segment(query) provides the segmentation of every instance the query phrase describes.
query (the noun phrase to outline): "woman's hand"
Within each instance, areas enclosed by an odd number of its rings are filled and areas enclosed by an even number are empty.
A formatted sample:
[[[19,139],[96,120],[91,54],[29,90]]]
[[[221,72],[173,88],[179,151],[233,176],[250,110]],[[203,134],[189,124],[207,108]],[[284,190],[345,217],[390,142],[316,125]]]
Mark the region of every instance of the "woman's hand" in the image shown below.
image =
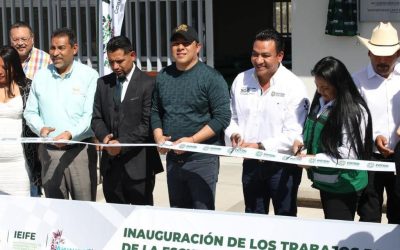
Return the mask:
[[[294,156],[301,155],[303,148],[304,150],[304,146],[303,142],[299,141],[300,140],[295,140],[292,147],[292,151]]]

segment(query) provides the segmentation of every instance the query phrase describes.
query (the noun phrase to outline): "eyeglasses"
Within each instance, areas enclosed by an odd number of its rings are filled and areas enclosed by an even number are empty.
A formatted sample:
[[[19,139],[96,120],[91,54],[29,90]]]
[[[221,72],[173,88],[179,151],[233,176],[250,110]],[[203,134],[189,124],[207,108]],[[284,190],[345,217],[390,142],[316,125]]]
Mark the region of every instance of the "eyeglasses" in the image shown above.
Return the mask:
[[[24,43],[28,42],[31,38],[32,37],[22,37],[20,38],[12,38],[12,41],[16,43],[20,41]]]
[[[185,47],[187,47],[191,45],[194,41],[172,41],[171,44],[171,46],[179,46],[181,44]]]

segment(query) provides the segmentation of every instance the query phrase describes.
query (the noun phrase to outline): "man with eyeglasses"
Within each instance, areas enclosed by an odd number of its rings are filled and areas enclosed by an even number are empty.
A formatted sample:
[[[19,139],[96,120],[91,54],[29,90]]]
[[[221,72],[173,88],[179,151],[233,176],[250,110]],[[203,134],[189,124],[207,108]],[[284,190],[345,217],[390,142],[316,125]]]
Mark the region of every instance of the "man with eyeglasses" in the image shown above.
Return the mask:
[[[27,23],[23,22],[16,22],[11,26],[9,31],[9,35],[11,46],[15,48],[19,55],[22,66],[27,78],[33,80],[34,75],[39,69],[47,67],[47,65],[51,63],[50,55],[44,51],[34,47],[34,36],[33,32],[31,28]]]
[[[159,72],[153,94],[152,105],[151,123],[155,141],[160,145],[167,141],[172,141],[175,145],[183,142],[222,145],[223,131],[228,125],[231,115],[229,105],[229,94],[227,84],[219,72],[200,61],[198,54],[201,49],[197,33],[193,28],[185,24],[181,24],[173,30],[171,38],[171,52],[175,62]],[[167,182],[171,207],[190,208],[215,210],[215,191],[219,168],[219,157],[214,155],[177,151],[168,151],[159,147],[159,152],[163,154],[167,153]]]
[[[50,55],[42,50],[38,49],[34,47],[34,34],[29,24],[22,22],[16,22],[10,27],[9,32],[10,45],[17,50],[25,74],[28,79],[33,80],[34,76],[39,69],[46,68],[51,62]],[[31,184],[31,197],[38,197],[42,194],[41,189],[41,165],[38,156],[37,150],[38,144],[24,144],[24,149],[27,156],[27,160],[29,168],[29,173]],[[26,126],[24,126],[24,132],[23,136],[28,137],[35,137],[36,135]],[[23,94],[23,100],[27,101],[30,85],[28,88]]]

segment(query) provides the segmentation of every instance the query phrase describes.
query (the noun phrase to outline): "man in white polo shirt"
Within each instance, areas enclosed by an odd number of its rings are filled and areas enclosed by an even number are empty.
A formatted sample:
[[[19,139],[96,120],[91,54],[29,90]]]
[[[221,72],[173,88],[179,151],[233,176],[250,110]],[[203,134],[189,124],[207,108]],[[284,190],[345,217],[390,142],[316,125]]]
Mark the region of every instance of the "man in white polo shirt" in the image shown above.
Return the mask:
[[[374,160],[394,162],[394,149],[399,140],[396,130],[400,124],[400,65],[397,61],[400,54],[399,50],[400,48],[399,41],[396,29],[389,23],[381,23],[373,29],[371,39],[358,37],[362,44],[368,48],[368,55],[370,58],[370,63],[364,68],[353,75],[354,80],[361,94],[367,103],[371,112],[373,123],[373,137],[375,141]],[[381,222],[383,198],[383,193],[386,189],[387,197],[387,217],[389,223],[400,224],[400,200],[399,196],[395,194],[395,189],[396,179],[394,173],[384,172],[377,172],[369,171],[369,182],[360,199],[358,210],[360,221],[375,222]]]
[[[305,86],[301,80],[281,64],[284,54],[284,45],[282,36],[276,31],[272,29],[267,29],[257,34],[254,40],[251,61],[254,68],[241,73],[234,80],[231,90],[231,106],[232,116],[229,127],[225,131],[226,136],[230,138],[233,146],[271,150],[291,154],[291,150],[294,140],[301,136],[308,109],[308,99]],[[283,163],[245,159],[243,163],[242,181],[246,212],[268,214],[270,200],[272,200],[275,215],[297,216],[297,192],[301,179],[302,169],[296,166]]]

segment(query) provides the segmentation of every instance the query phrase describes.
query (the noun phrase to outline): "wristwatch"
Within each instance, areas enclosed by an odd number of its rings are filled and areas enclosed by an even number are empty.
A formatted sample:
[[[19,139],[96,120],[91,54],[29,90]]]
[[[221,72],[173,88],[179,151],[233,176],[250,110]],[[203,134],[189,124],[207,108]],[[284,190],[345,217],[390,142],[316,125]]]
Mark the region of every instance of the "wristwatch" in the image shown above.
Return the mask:
[[[265,148],[261,142],[257,142],[258,149],[263,150],[265,150]]]

